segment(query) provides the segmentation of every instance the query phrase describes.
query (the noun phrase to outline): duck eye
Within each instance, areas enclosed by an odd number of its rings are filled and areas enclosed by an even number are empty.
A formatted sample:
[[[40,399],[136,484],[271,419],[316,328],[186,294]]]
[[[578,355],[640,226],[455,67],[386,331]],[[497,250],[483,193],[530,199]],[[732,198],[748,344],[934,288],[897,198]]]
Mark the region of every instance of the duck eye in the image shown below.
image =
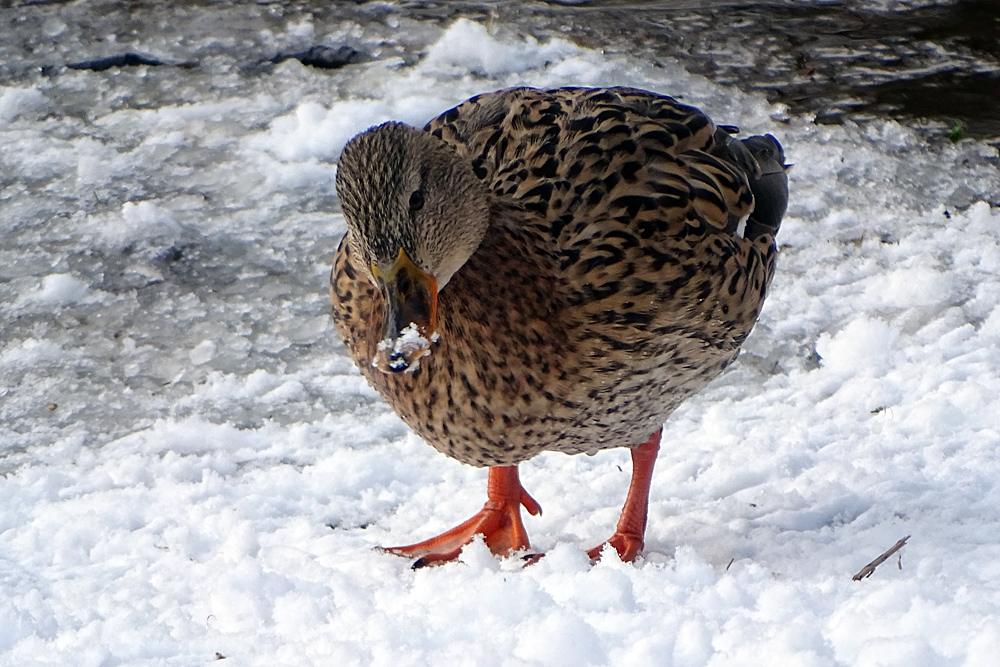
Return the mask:
[[[418,211],[423,207],[424,203],[424,196],[423,191],[419,189],[414,191],[411,195],[409,199],[409,207],[411,211]]]

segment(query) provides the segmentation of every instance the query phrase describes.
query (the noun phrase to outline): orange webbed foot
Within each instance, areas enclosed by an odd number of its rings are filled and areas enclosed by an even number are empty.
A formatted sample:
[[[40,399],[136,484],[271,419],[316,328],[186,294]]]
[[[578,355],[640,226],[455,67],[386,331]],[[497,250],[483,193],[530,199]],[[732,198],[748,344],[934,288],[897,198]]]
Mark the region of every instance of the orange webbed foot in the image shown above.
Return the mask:
[[[592,562],[599,561],[606,545],[611,545],[618,554],[622,562],[633,562],[642,550],[644,545],[644,541],[642,535],[628,535],[617,532],[604,543],[587,551],[587,553]]]
[[[643,548],[647,517],[649,493],[654,463],[658,453],[662,429],[653,434],[645,443],[632,450],[631,456],[633,465],[632,475],[628,494],[615,532],[609,540],[587,552],[592,562],[600,560],[605,544],[610,544],[617,552],[623,562],[633,562]]]
[[[516,466],[490,467],[488,487],[488,499],[482,510],[468,520],[456,527],[430,539],[407,546],[382,548],[387,552],[406,557],[416,558],[413,564],[414,569],[443,563],[456,559],[464,546],[471,542],[475,535],[483,535],[486,544],[493,554],[506,557],[515,552],[528,549],[530,545],[520,514],[520,507],[524,506],[531,516],[542,513],[539,504],[521,487]]]

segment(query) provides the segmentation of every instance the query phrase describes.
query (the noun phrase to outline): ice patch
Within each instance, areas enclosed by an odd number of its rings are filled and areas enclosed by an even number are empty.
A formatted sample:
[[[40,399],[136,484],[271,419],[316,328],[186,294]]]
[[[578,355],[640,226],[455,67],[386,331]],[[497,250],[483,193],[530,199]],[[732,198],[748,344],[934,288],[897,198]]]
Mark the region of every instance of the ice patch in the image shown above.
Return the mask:
[[[881,301],[887,308],[909,308],[927,306],[945,305],[954,299],[956,289],[954,277],[947,272],[929,267],[908,269],[900,269],[876,276],[869,280],[865,289],[865,297],[875,302]]]
[[[161,231],[175,232],[178,228],[170,212],[165,210],[152,201],[141,201],[136,203],[126,202],[122,207],[122,217],[125,223],[131,227],[139,234],[145,232],[156,233]]]
[[[288,35],[297,39],[305,41],[313,39],[315,30],[311,15],[307,15],[299,21],[295,23],[290,23],[287,27],[287,31]]]
[[[458,74],[472,73],[479,76],[494,77],[540,68],[551,63],[582,52],[580,48],[563,39],[553,38],[543,44],[529,36],[524,42],[496,40],[484,25],[465,19],[458,19],[442,36],[430,50],[421,65],[425,71],[452,72]]]
[[[45,35],[51,38],[56,37],[64,33],[67,28],[67,24],[58,18],[53,16],[45,20],[42,29]]]
[[[89,291],[89,285],[76,277],[66,274],[54,274],[44,277],[38,291],[31,295],[32,299],[41,304],[52,306],[66,306],[82,301]]]
[[[866,317],[862,317],[852,321],[840,331],[835,334],[823,333],[817,342],[816,349],[821,358],[823,367],[837,373],[854,373],[867,376],[880,374],[890,367],[898,335],[895,329],[883,321]]]
[[[119,212],[103,211],[89,216],[89,233],[94,234],[94,241],[103,246],[118,247],[134,244],[141,246],[153,246],[172,243],[178,239],[182,232],[182,227],[175,220],[174,213],[161,202],[152,201],[124,202]],[[159,273],[158,269],[148,266],[144,260],[138,260],[130,270],[152,277]]]
[[[29,366],[57,361],[62,357],[63,351],[59,346],[47,340],[26,339],[16,343],[9,344],[0,351],[0,367],[23,366]]]
[[[37,89],[33,89],[0,87],[0,126],[11,123],[23,115],[42,109],[47,105],[47,100],[44,94]]]
[[[216,356],[217,346],[214,341],[207,340],[198,344],[189,354],[192,364],[199,365],[209,362]]]
[[[311,159],[334,161],[348,140],[360,132],[390,117],[385,102],[373,100],[351,100],[337,103],[328,109],[316,102],[303,102],[292,113],[273,119],[269,132],[254,139],[247,145],[270,153],[282,162],[297,162]]]

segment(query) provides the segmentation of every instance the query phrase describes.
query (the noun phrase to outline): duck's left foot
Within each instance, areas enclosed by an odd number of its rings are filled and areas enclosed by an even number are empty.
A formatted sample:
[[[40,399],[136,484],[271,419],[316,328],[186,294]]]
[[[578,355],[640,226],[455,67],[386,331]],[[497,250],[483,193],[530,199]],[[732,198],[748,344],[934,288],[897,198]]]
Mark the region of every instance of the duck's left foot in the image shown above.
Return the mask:
[[[627,497],[615,533],[608,541],[586,552],[592,561],[600,560],[605,544],[609,544],[616,550],[622,562],[633,562],[644,547],[644,534],[646,525],[650,484],[661,435],[662,429],[653,434],[644,444],[632,450],[631,455],[633,466],[632,477]]]
[[[628,535],[617,532],[604,543],[586,551],[592,562],[600,559],[604,550],[605,546],[610,544],[618,554],[622,562],[633,562],[638,555],[643,550],[644,542],[642,535]]]
[[[443,563],[456,559],[465,545],[472,541],[475,535],[482,534],[493,555],[507,556],[514,552],[528,549],[530,544],[520,516],[520,508],[522,504],[529,513],[536,516],[542,512],[537,502],[521,487],[516,466],[489,468],[488,499],[482,510],[460,525],[433,538],[409,546],[384,548],[384,551],[402,556],[416,558],[413,564],[414,569]]]

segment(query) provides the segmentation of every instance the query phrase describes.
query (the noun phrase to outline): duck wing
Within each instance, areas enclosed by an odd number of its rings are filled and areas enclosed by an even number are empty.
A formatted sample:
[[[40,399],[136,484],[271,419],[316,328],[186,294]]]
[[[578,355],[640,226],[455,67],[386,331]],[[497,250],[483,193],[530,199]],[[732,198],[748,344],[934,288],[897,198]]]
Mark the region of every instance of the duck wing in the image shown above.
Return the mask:
[[[433,119],[424,129],[455,147],[498,199],[515,203],[524,213],[512,217],[559,258],[559,277],[570,285],[572,305],[585,311],[590,336],[643,355],[642,346],[649,346],[651,355],[680,336],[712,349],[702,370],[714,377],[735,355],[755,321],[774,270],[774,238],[787,198],[787,179],[782,197],[772,167],[776,160],[783,168],[783,154],[774,138],[754,137],[743,142],[729,139],[730,128],[719,128],[701,111],[667,96],[636,89],[620,88],[509,89],[475,97]],[[740,226],[755,209],[753,184],[774,185],[772,193],[760,188],[773,204],[765,224],[753,225],[754,238],[739,235]],[[765,176],[757,158],[772,158]],[[771,141],[779,155],[767,155]],[[719,351],[725,359],[721,367],[716,362]]]

